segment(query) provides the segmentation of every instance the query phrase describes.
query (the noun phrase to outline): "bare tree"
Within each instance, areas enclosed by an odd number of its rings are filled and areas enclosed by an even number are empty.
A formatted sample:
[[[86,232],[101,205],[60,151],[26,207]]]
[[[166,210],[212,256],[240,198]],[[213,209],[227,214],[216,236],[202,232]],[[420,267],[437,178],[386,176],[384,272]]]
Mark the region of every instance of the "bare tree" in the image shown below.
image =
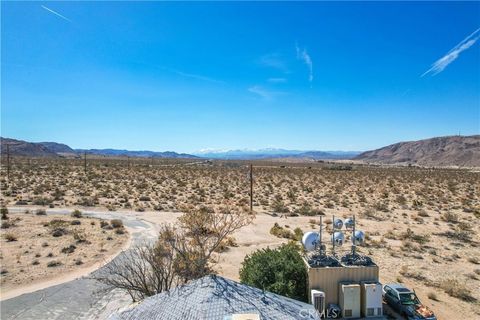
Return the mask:
[[[133,248],[108,264],[96,279],[113,287],[126,290],[134,301],[165,291],[180,284],[199,278],[212,272],[212,266],[215,262],[212,258],[213,253],[228,236],[252,221],[253,216],[243,211],[239,211],[223,208],[216,213],[203,207],[199,209],[193,208],[186,209],[186,213],[180,217],[178,223],[174,225],[165,224],[161,226],[159,238],[155,244],[146,244]]]
[[[180,279],[174,271],[174,248],[160,241],[155,243],[145,244],[137,246],[127,251],[106,265],[99,275],[93,277],[97,280],[115,288],[125,289],[134,301],[140,300],[153,295],[167,290],[180,284]]]

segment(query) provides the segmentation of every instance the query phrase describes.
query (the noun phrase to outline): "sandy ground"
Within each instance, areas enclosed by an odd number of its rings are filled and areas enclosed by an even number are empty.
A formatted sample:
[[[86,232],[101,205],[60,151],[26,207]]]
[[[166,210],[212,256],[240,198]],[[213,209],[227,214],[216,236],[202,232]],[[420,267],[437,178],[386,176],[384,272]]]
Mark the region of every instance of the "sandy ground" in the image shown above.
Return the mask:
[[[79,218],[74,218],[64,215],[56,215],[40,216],[31,211],[31,213],[10,213],[8,222],[14,225],[1,231],[0,254],[2,275],[1,276],[1,301],[24,293],[31,292],[50,286],[69,281],[78,277],[89,273],[97,269],[128,246],[129,242],[128,232],[119,235],[115,229],[110,229],[101,228],[99,219],[85,217]],[[57,237],[53,237],[54,230],[60,228],[65,229],[65,234]],[[15,241],[6,240],[7,234],[16,237]],[[79,221],[80,225],[71,225],[71,221]]]

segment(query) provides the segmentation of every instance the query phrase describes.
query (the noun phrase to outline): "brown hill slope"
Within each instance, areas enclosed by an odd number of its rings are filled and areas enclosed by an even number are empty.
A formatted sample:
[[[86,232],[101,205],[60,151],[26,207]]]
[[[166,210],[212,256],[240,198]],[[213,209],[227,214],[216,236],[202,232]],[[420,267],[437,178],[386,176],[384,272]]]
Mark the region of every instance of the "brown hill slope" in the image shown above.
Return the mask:
[[[395,164],[415,164],[425,166],[450,166],[473,167],[480,167],[480,135],[475,135],[471,136],[455,136],[437,137],[423,140],[397,143],[375,150],[364,152],[353,159],[360,160],[370,163]]]
[[[17,156],[42,157],[58,157],[59,155],[45,146],[40,143],[34,143],[2,137],[0,138],[1,146],[1,153],[3,158],[7,153],[7,144],[9,147],[9,151],[10,155]]]

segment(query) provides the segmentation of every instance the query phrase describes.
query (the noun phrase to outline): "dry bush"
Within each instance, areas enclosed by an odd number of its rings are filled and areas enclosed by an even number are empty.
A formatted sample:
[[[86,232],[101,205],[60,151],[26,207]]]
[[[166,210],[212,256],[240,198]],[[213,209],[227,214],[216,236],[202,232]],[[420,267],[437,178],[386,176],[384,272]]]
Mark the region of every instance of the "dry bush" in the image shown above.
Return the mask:
[[[253,216],[239,210],[233,210],[229,208],[222,208],[218,211],[214,212],[204,206],[200,208],[186,208],[186,212],[180,217],[178,223],[174,225],[165,224],[161,226],[160,235],[156,243],[136,247],[124,253],[106,266],[104,270],[96,279],[110,286],[126,290],[134,301],[156,294],[188,281],[199,278],[212,272],[212,266],[215,262],[211,255],[220,247],[226,243],[233,244],[231,236],[234,232],[252,221]]]
[[[112,219],[110,222],[111,226],[114,228],[123,228],[124,224],[123,226],[123,221],[119,219]]]
[[[6,239],[7,242],[17,241],[17,236],[15,234],[11,233],[7,233],[2,236]]]
[[[270,230],[270,234],[277,236],[275,237],[290,239],[295,239],[295,234],[291,231],[284,228],[277,223],[275,223],[273,227]]]
[[[441,282],[440,286],[447,294],[451,296],[467,302],[475,302],[476,300],[472,295],[470,291],[465,285],[464,283],[455,278],[449,278],[451,279],[446,279]]]
[[[439,300],[435,292],[429,292],[427,296],[430,299],[435,301],[439,301]]]

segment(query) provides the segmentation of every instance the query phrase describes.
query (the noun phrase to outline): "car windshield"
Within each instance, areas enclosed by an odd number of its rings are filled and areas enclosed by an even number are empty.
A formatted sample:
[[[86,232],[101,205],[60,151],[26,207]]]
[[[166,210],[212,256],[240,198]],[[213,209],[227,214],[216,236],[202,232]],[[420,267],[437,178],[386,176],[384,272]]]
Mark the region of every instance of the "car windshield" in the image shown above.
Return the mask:
[[[414,293],[401,293],[400,296],[401,303],[404,305],[412,305],[417,304],[420,302]]]

